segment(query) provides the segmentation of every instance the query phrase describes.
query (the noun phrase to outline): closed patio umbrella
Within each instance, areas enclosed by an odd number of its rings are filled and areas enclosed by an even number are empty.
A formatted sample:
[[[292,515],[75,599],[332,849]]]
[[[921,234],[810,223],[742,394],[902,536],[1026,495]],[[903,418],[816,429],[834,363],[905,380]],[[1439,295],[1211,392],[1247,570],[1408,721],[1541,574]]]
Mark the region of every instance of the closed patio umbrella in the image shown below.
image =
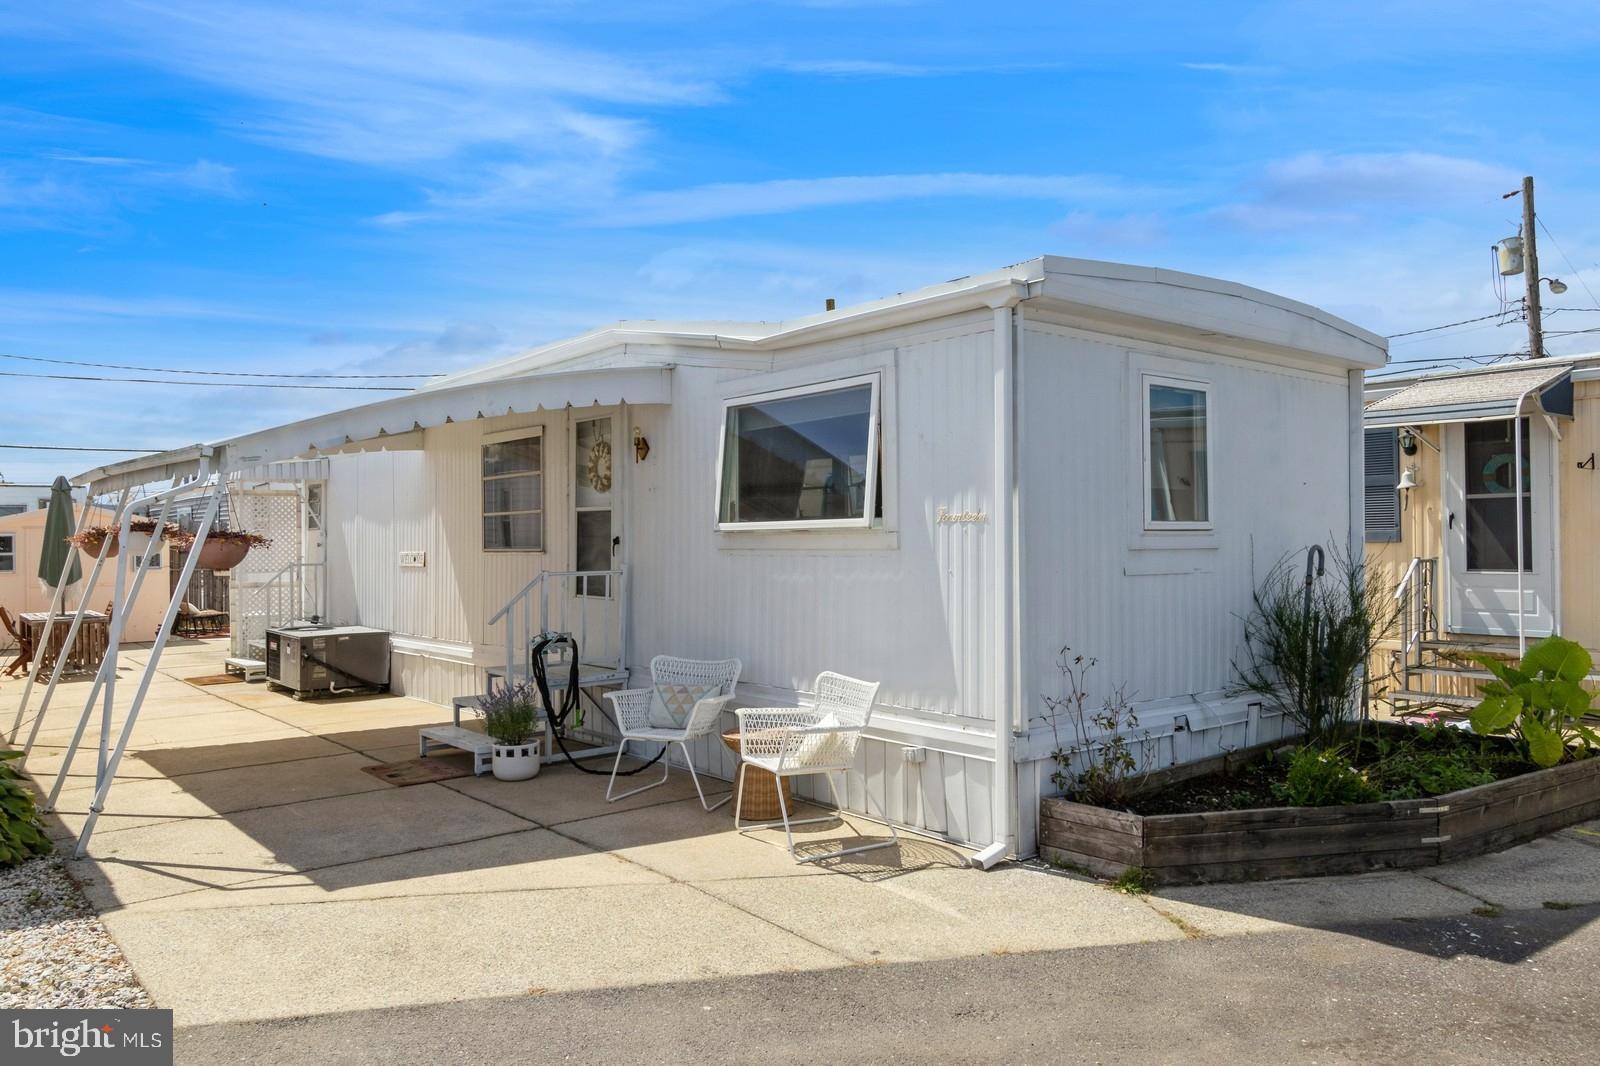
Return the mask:
[[[67,605],[67,595],[72,586],[82,581],[82,571],[76,548],[67,539],[75,533],[75,519],[70,485],[64,477],[58,476],[53,483],[42,538],[38,574],[42,587],[47,591],[53,590],[61,576],[63,565],[70,561],[63,592],[62,607]]]

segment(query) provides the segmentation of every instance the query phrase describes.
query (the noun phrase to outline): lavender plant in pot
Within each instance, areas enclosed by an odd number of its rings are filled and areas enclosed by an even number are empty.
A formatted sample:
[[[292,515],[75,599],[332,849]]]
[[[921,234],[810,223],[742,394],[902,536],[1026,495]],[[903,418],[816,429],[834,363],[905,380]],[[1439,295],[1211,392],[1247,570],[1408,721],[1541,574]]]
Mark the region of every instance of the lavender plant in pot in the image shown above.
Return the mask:
[[[497,779],[509,781],[527,780],[539,774],[541,753],[539,744],[541,705],[536,687],[529,681],[515,684],[491,685],[489,693],[479,699],[479,709],[484,721],[485,732],[492,742],[492,772]]]

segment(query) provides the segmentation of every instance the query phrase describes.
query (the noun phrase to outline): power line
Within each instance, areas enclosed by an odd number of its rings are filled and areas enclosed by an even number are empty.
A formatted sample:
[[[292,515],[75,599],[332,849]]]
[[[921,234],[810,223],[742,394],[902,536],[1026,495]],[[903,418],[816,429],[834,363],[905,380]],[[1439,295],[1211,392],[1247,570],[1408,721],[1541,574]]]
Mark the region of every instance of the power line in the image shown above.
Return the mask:
[[[36,445],[21,444],[0,444],[0,449],[40,451],[55,451],[77,453],[99,452],[112,453],[130,453],[141,454],[165,451],[167,448],[146,448],[142,447],[116,448],[89,446]]]
[[[278,383],[222,382],[171,380],[140,378],[115,378],[99,376],[55,374],[39,374],[9,371],[0,371],[0,377],[119,383],[134,383],[219,388],[281,389],[349,391],[411,392],[415,390],[409,387],[386,386],[328,385]]]
[[[393,379],[430,378],[444,376],[439,374],[363,374],[238,372],[126,365],[30,356],[11,353],[0,353],[0,358],[43,363],[93,368],[225,377],[246,377],[320,379]]]
[[[1492,314],[1488,314],[1442,325],[1399,333],[1386,336],[1389,340],[1446,329],[1458,326],[1504,317],[1507,312],[1497,312]]]
[[[1572,272],[1573,276],[1595,303],[1600,304],[1600,300],[1589,288],[1580,271],[1573,263],[1541,217],[1537,222],[1555,246]]]

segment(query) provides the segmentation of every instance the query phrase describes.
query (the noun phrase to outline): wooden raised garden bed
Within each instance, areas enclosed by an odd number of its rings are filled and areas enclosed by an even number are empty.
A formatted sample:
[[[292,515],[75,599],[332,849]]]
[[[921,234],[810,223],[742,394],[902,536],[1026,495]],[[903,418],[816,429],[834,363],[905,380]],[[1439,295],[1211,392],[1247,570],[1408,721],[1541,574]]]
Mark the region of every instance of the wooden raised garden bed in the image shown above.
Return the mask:
[[[1600,757],[1594,757],[1435,797],[1332,807],[1287,807],[1186,814],[1140,815],[1051,798],[1041,800],[1040,852],[1047,861],[1115,878],[1131,867],[1145,868],[1155,884],[1184,884],[1356,873],[1377,869],[1422,867],[1497,850],[1600,816]],[[1154,790],[1243,763],[1277,745],[1264,746],[1150,775],[1144,786]]]

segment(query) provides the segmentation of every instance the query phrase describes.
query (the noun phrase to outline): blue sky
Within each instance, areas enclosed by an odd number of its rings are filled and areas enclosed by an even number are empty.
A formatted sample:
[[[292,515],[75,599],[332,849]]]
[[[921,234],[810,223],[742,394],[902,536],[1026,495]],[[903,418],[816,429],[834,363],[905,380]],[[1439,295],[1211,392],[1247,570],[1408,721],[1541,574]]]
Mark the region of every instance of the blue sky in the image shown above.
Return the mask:
[[[1527,172],[1539,178],[1544,270],[1572,286],[1553,306],[1600,307],[1600,211],[1595,181],[1600,125],[1593,111],[1600,29],[1596,4],[1363,3],[970,5],[830,0],[784,3],[277,3],[105,1],[78,5],[5,5],[0,20],[0,353],[220,371],[445,372],[622,317],[779,317],[916,287],[1049,252],[1164,266],[1236,279],[1317,304],[1385,335],[1496,311],[1488,246],[1515,231],[1516,202],[1500,199]],[[8,442],[165,446],[222,436],[382,394],[189,388],[5,378]],[[1520,325],[1487,322],[1396,343],[1395,359],[1510,352],[1526,342]],[[15,482],[88,467],[96,458],[0,452],[0,473]],[[1600,328],[1600,313],[1567,310],[1549,328]],[[1553,352],[1600,348],[1578,334],[1551,339]],[[0,359],[0,371],[73,370]]]

